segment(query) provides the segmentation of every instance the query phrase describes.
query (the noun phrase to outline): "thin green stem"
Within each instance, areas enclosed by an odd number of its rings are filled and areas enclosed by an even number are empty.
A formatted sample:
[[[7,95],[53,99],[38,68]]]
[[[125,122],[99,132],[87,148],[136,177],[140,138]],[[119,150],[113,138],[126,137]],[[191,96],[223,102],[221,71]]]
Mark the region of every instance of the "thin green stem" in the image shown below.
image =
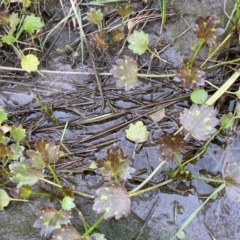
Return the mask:
[[[215,136],[219,134],[222,129],[223,128],[219,128],[211,137],[204,145],[201,151],[196,155],[192,158],[188,160],[182,164],[183,167],[190,162],[197,158],[205,152],[209,144],[215,137]]]
[[[174,153],[174,156],[178,165],[178,166],[182,173],[183,171],[184,173],[184,170],[180,159],[177,153]]]
[[[47,165],[47,166],[54,179],[54,180],[57,184],[61,185],[59,180],[55,172],[50,164]]]
[[[138,186],[132,190],[128,193],[130,197],[134,192],[135,192],[139,190],[141,188],[148,182],[150,181],[150,180],[157,172],[165,163],[167,161],[162,161],[152,173]]]
[[[132,158],[135,159],[136,150],[138,145],[139,144],[135,143],[134,150],[133,149],[133,154]]]
[[[226,183],[226,180],[222,179],[215,179],[202,177],[194,175],[191,175],[191,178],[198,179],[198,180],[202,180],[210,182],[221,183]]]
[[[201,39],[195,52],[191,60],[191,66],[192,66],[195,60],[201,49],[205,42],[205,39]]]
[[[59,188],[62,188],[62,185],[58,184],[57,184],[51,181],[44,178],[39,178],[39,180],[41,180],[49,184]],[[92,195],[84,193],[77,191],[73,191],[74,193],[88,198],[94,199],[95,197]]]
[[[147,192],[155,189],[165,185],[173,181],[172,179],[169,179],[165,181],[160,183],[148,188],[134,192],[131,191],[127,194],[131,197]]]
[[[83,237],[89,236],[90,233],[101,223],[104,218],[104,215],[101,215],[89,229],[84,233]]]

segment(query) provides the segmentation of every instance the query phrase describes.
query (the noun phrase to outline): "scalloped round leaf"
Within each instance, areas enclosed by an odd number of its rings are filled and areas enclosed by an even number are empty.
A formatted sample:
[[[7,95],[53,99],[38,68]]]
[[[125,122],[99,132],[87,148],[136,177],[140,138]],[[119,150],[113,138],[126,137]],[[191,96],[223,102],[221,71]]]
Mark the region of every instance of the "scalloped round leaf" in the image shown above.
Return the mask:
[[[160,139],[159,142],[160,146],[160,154],[164,161],[173,161],[174,159],[174,154],[179,153],[184,154],[186,151],[187,144],[184,140],[183,136],[179,135],[180,134],[174,135],[174,133],[169,133],[171,134],[163,134]]]
[[[68,211],[69,211],[76,206],[74,202],[74,199],[68,196],[65,196],[62,201],[62,209]]]
[[[191,92],[190,97],[192,102],[200,105],[204,103],[205,103],[206,99],[207,101],[208,95],[208,94],[206,90],[202,88],[196,88]]]
[[[117,30],[113,30],[111,33],[111,34],[113,37],[114,42],[119,42],[124,39],[125,35],[123,31],[119,29],[115,29]]]
[[[149,132],[146,127],[143,123],[142,121],[139,121],[134,124],[132,122],[127,130],[126,128],[126,138],[130,140],[131,141],[135,142],[136,144],[146,142],[148,140]]]
[[[19,145],[19,143],[14,144],[14,143],[10,145],[11,152],[12,156],[11,154],[11,159],[16,160],[17,160],[21,157],[23,156],[23,152],[25,148],[23,146]]]
[[[22,162],[15,162],[10,164],[9,166],[12,176],[10,179],[12,182],[19,184],[16,186],[19,188],[24,185],[29,185],[31,186],[38,182],[39,178],[42,178],[42,170],[38,169],[34,169],[31,165],[30,161],[26,159],[23,158],[19,160]]]
[[[1,108],[0,111],[0,125],[5,121],[7,120],[7,114],[4,109]]]
[[[183,126],[188,132],[190,134],[195,138],[201,141],[207,140],[216,130],[215,127],[219,123],[219,119],[217,118],[216,117],[217,113],[217,109],[216,111],[213,106],[209,106],[205,105],[198,106],[197,104],[193,104],[190,108],[190,109],[185,108],[183,112],[184,113],[180,113],[180,122]]]
[[[144,54],[148,48],[149,42],[149,38],[148,34],[147,34],[143,31],[138,31],[134,30],[133,34],[131,34],[127,37],[127,41],[130,43],[128,47],[129,49],[133,51],[133,53],[140,55]]]
[[[137,62],[133,59],[127,56],[125,56],[124,59],[119,59],[116,61],[118,65],[114,65],[110,72],[114,77],[118,79],[117,82],[117,87],[125,87],[125,91],[127,91],[134,88],[137,84],[138,76],[137,77],[138,71],[137,66]]]
[[[24,20],[23,25],[23,29],[30,34],[34,34],[32,33],[36,30],[40,30],[39,29],[44,26],[44,23],[42,22],[40,17],[37,17],[32,14],[30,15],[25,17]]]
[[[176,75],[173,80],[177,82],[180,82],[183,87],[186,91],[188,91],[197,87],[198,86],[204,86],[205,84],[205,80],[204,78],[205,72],[200,69],[200,68],[192,66],[191,60],[187,59],[184,59],[183,62],[183,66],[178,69],[176,73],[177,73],[177,77]]]
[[[58,145],[56,145],[55,141],[51,139],[52,140],[42,139],[38,139],[35,143],[35,150],[41,154],[43,160],[46,164],[50,164],[55,163],[59,160],[59,152],[60,146]]]
[[[27,149],[26,154],[29,158],[29,161],[34,168],[39,169],[43,169],[46,165],[46,164],[43,159],[42,155],[40,153],[33,150],[28,150]]]
[[[105,219],[109,219],[113,217],[117,220],[124,216],[126,217],[129,215],[131,208],[131,201],[129,196],[125,188],[121,185],[115,182],[113,183],[105,183],[104,186],[98,189],[97,192],[98,197],[94,200],[93,210],[97,212],[98,213],[104,213],[104,217]]]
[[[29,73],[33,71],[37,71],[38,69],[38,65],[40,64],[38,58],[36,56],[32,54],[29,54],[25,56],[21,59],[21,65],[23,69]]]
[[[223,129],[227,129],[233,126],[234,120],[235,120],[233,115],[230,111],[230,113],[223,115],[220,120],[220,127]]]
[[[67,211],[62,210],[58,211],[51,207],[44,207],[42,210],[37,212],[36,215],[38,218],[34,223],[33,227],[37,228],[41,228],[41,236],[47,237],[51,234],[53,230],[57,229],[61,229],[61,225],[66,225],[71,223],[70,221],[71,217],[71,213]]]
[[[229,162],[231,163],[227,163],[224,170],[223,176],[226,181],[226,186],[225,188],[227,196],[231,201],[238,203],[240,203],[240,163],[238,162]]]
[[[81,235],[79,233],[71,224],[67,224],[58,229],[53,230],[51,235],[50,240],[83,240],[86,238],[81,237]],[[99,238],[98,240],[100,240]]]
[[[192,27],[194,32],[198,39],[199,38],[204,39],[206,43],[210,46],[212,46],[216,43],[217,37],[223,34],[224,30],[225,29],[219,28],[217,28],[220,22],[215,15],[211,16],[208,16],[204,18],[205,17],[200,16],[197,18],[194,24],[192,24]]]
[[[19,142],[25,139],[26,135],[26,131],[27,130],[23,129],[22,125],[18,126],[19,127],[14,126],[12,127],[10,133],[11,137],[17,142]]]
[[[135,8],[132,6],[121,4],[123,5],[118,6],[117,11],[118,14],[123,18],[129,17],[130,15],[135,13]]]
[[[113,146],[107,150],[107,157],[99,160],[98,164],[100,168],[101,175],[110,180],[112,179],[110,178],[116,178],[118,175],[121,179],[126,180],[132,178],[130,174],[134,172],[136,170],[131,167],[132,165],[133,160],[132,159],[128,157],[124,157],[124,155],[123,151],[120,147],[116,146]]]
[[[105,34],[104,34],[100,32],[96,32],[91,35],[92,39],[92,43],[98,48],[100,49],[104,49],[108,47],[109,44],[106,41],[106,39]]]
[[[11,199],[8,195],[5,190],[1,189],[0,190],[0,210],[4,210],[4,207],[8,206],[8,205],[11,200]]]
[[[90,12],[88,13],[87,14],[87,18],[90,23],[93,24],[99,25],[103,19],[103,12],[102,14],[101,9],[96,10],[95,8],[90,8]]]

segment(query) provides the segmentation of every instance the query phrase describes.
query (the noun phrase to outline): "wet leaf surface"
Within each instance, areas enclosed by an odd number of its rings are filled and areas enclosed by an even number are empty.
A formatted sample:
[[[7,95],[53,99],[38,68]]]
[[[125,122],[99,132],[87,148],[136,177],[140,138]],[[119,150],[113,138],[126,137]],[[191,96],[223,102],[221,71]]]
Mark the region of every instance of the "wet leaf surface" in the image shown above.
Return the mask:
[[[216,111],[213,106],[208,106],[204,105],[200,106],[193,104],[190,108],[190,109],[185,108],[181,114],[180,112],[180,121],[183,126],[188,132],[190,134],[195,138],[201,141],[206,140],[216,131],[215,126],[219,123],[219,119],[216,118],[217,113],[217,109]]]
[[[71,216],[70,212],[62,210],[58,211],[51,207],[46,207],[36,213],[36,215],[38,219],[35,221],[33,227],[42,229],[41,230],[41,235],[45,237],[49,236],[52,232],[53,231],[57,229],[61,229],[61,225],[66,225],[70,223]]]
[[[187,143],[183,140],[183,136],[179,135],[180,134],[174,135],[174,133],[169,133],[171,134],[163,134],[160,139],[159,142],[159,151],[161,156],[163,160],[169,161],[173,161],[174,159],[174,154],[179,154],[177,153],[184,154],[186,151]]]
[[[224,177],[226,181],[226,193],[228,198],[232,201],[238,203],[240,203],[240,163],[238,162],[230,162],[226,164],[226,165],[224,173]]]
[[[98,160],[98,165],[100,168],[101,175],[110,180],[113,178],[117,179],[119,177],[124,180],[126,180],[130,178],[132,178],[130,174],[135,171],[134,170],[131,166],[132,166],[133,159],[129,157],[124,157],[124,153],[122,149],[117,146],[113,146],[107,150],[107,154],[106,158],[105,158]]]
[[[131,201],[125,188],[119,184],[117,183],[105,183],[104,186],[98,189],[97,192],[98,197],[96,198],[94,202],[93,209],[94,210],[98,213],[104,213],[104,217],[105,219],[109,219],[115,217],[115,219],[119,219],[123,217],[127,217],[130,212],[131,208]]]

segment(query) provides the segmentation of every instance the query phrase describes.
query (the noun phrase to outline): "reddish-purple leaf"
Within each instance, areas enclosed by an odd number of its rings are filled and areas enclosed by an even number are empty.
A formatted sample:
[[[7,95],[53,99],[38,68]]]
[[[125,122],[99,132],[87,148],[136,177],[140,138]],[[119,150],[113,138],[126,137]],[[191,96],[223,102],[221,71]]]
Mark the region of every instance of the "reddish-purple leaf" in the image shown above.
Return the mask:
[[[205,17],[200,16],[196,19],[195,24],[192,24],[192,27],[195,34],[198,38],[204,39],[206,43],[210,46],[213,46],[216,42],[218,36],[222,35],[224,31],[222,28],[218,28],[219,23],[220,23],[215,15],[211,16],[208,16],[204,18]]]
[[[45,237],[49,236],[52,232],[53,230],[62,228],[61,227],[61,225],[65,225],[70,224],[71,213],[67,211],[62,210],[58,211],[51,207],[45,207],[40,211],[36,213],[36,215],[38,218],[35,222],[33,226],[33,227],[37,228],[41,228],[41,235]]]
[[[135,171],[133,170],[135,169],[131,168],[132,163],[132,159],[129,157],[124,157],[124,154],[122,149],[117,146],[113,146],[107,150],[107,157],[99,160],[98,165],[100,168],[101,175],[108,179],[115,178],[118,176],[124,180],[131,178],[131,173]]]
[[[104,217],[105,219],[109,219],[113,217],[115,217],[115,219],[119,219],[124,216],[127,217],[130,212],[131,208],[131,201],[129,196],[125,188],[121,185],[115,182],[113,183],[105,183],[104,186],[98,189],[97,192],[98,197],[94,200],[93,210],[97,211],[97,213],[104,213]]]
[[[164,160],[169,161],[173,161],[174,159],[174,154],[179,153],[184,154],[186,151],[187,143],[183,140],[183,136],[179,135],[180,134],[175,135],[172,133],[168,134],[163,134],[160,139],[159,141],[160,147],[160,154],[163,159]]]
[[[197,87],[198,86],[204,86],[205,84],[203,76],[205,75],[205,72],[196,67],[192,67],[190,60],[186,59],[183,62],[183,66],[177,70],[177,75],[173,80],[177,82],[181,82],[182,85],[185,90],[188,91]]]
[[[109,44],[106,42],[106,38],[104,34],[100,32],[95,32],[97,33],[93,33],[92,36],[92,42],[96,47],[100,49],[104,49],[108,47]]]
[[[50,240],[82,240],[86,239],[82,237],[81,237],[79,233],[71,224],[66,224],[68,225],[60,226],[62,227],[54,230],[53,229]]]
[[[55,163],[58,161],[59,157],[59,150],[60,146],[55,144],[55,142],[54,140],[38,139],[35,144],[35,148],[36,152],[40,153],[44,162],[47,164]]]

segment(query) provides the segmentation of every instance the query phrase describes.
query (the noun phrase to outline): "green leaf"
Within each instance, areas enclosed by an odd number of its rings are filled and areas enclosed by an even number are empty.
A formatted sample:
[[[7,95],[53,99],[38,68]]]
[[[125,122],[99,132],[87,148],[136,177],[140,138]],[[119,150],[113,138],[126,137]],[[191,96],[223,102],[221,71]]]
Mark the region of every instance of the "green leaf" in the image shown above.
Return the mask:
[[[58,211],[51,207],[45,207],[40,211],[36,213],[36,215],[38,218],[35,222],[33,226],[33,227],[37,228],[41,228],[41,236],[43,236],[46,238],[48,238],[52,231],[56,229],[61,229],[61,225],[65,225],[70,224],[70,219],[71,217],[70,212],[62,210]]]
[[[21,157],[23,156],[24,147],[19,145],[19,143],[14,144],[14,143],[10,145],[12,156],[11,154],[11,159],[16,160],[17,160]]]
[[[230,113],[223,115],[221,119],[220,120],[220,127],[223,129],[227,129],[233,126],[234,121],[234,117],[232,113],[230,111]]]
[[[11,199],[8,195],[5,190],[1,189],[0,190],[0,210],[4,210],[4,207],[8,206],[8,205],[11,200]]]
[[[42,22],[40,17],[35,17],[32,13],[32,15],[25,17],[23,24],[23,29],[31,35],[32,35],[35,30],[39,30],[40,28],[44,26],[44,23]]]
[[[15,39],[15,37],[11,35],[6,35],[2,36],[2,42],[8,44],[9,45],[13,43],[14,43]]]
[[[9,36],[14,34],[14,33],[16,30],[17,26],[20,22],[20,18],[18,17],[18,13],[13,12],[9,17],[10,26],[11,28],[8,33]]]
[[[98,212],[96,213],[104,213],[104,217],[105,219],[109,219],[113,217],[115,217],[116,220],[121,218],[123,216],[127,217],[129,215],[131,208],[131,201],[129,196],[125,188],[118,183],[114,182],[115,183],[105,183],[104,186],[98,189],[97,192],[98,197],[94,200],[93,210]]]
[[[38,58],[36,56],[32,54],[29,54],[25,56],[21,59],[21,65],[23,69],[29,73],[33,71],[37,71],[38,69],[38,65],[40,64]]]
[[[199,104],[200,105],[204,103],[207,99],[208,98],[208,94],[206,90],[201,88],[196,88],[192,91],[194,92],[191,92],[190,97],[193,103]]]
[[[190,108],[190,109],[185,108],[183,112],[184,113],[180,113],[180,122],[183,126],[188,132],[190,134],[195,138],[201,141],[206,140],[216,131],[215,126],[219,124],[219,119],[216,118],[217,113],[217,109],[216,111],[213,106],[209,106],[205,105],[199,106],[197,104],[193,104]]]
[[[74,199],[68,196],[65,196],[62,201],[62,209],[68,211],[69,211],[76,206],[74,203]]]
[[[118,176],[124,180],[130,179],[131,177],[130,173],[131,174],[135,170],[131,167],[133,160],[133,159],[124,156],[123,150],[117,146],[113,146],[107,150],[107,157],[102,159],[98,160],[98,165],[100,168],[101,175],[110,180],[112,178],[116,179]]]
[[[130,34],[127,39],[127,41],[131,44],[127,47],[135,53],[139,55],[144,54],[148,48],[149,42],[149,38],[148,34],[144,33],[144,31],[138,31],[134,30],[133,34]]]
[[[133,88],[137,85],[138,75],[137,77],[138,71],[137,66],[137,62],[133,59],[129,57],[125,56],[125,59],[120,59],[116,60],[116,61],[118,65],[114,65],[110,72],[114,77],[118,79],[117,82],[117,87],[125,87],[125,91],[127,91]]]
[[[132,122],[129,127],[129,129],[126,129],[126,137],[131,141],[135,142],[136,144],[146,142],[148,140],[149,132],[146,127],[143,123],[142,121],[139,121],[134,124]]]
[[[90,23],[94,24],[99,25],[103,19],[103,14],[100,9],[96,10],[95,8],[90,8],[90,12],[87,14],[87,18]]]
[[[19,142],[25,139],[26,135],[26,130],[20,125],[19,127],[13,126],[11,129],[10,134],[13,139],[17,142]]]
[[[5,121],[7,120],[7,114],[4,109],[0,109],[0,125]]]
[[[23,158],[19,160],[21,161],[19,162],[15,162],[10,164],[9,166],[12,176],[10,179],[12,182],[19,184],[16,186],[19,188],[24,185],[29,185],[31,186],[38,182],[39,178],[42,178],[42,170],[40,169],[36,169],[31,166],[31,162],[28,160],[24,158]]]

